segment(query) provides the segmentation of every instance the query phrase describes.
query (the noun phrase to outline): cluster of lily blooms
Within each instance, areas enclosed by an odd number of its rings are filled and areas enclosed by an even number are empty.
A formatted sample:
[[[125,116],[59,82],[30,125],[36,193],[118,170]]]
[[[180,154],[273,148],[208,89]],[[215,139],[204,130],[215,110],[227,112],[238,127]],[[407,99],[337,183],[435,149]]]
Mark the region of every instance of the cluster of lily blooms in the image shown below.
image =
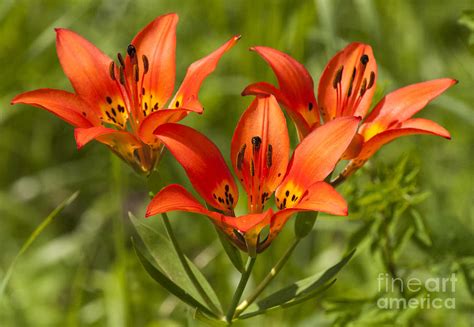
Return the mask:
[[[167,14],[157,18],[136,35],[128,47],[125,58],[119,52],[116,63],[88,41],[70,30],[57,29],[56,47],[60,62],[74,89],[74,93],[52,89],[39,89],[18,95],[11,102],[33,105],[49,111],[74,126],[76,143],[79,148],[93,139],[101,142],[138,171],[148,175],[159,161],[164,146],[184,168],[192,184],[211,209],[201,203],[182,186],[175,184],[163,188],[153,199],[147,209],[147,216],[178,210],[206,215],[242,250],[255,253],[267,248],[291,216],[299,211],[320,211],[336,215],[347,215],[347,204],[333,187],[357,170],[383,145],[400,136],[412,134],[428,134],[451,138],[447,130],[430,120],[412,117],[432,100],[457,82],[453,79],[443,78],[406,86],[388,94],[369,111],[377,81],[377,65],[370,46],[360,43],[351,43],[330,60],[320,78],[316,100],[313,80],[304,66],[288,55],[275,49],[259,46],[251,48],[269,64],[278,81],[278,87],[263,81],[251,84],[241,94],[255,97],[238,122],[231,143],[231,162],[235,173],[247,195],[248,213],[235,217],[234,210],[239,197],[237,184],[221,153],[211,140],[194,129],[178,123],[191,112],[202,114],[203,108],[198,99],[198,93],[203,81],[216,67],[223,54],[235,45],[240,37],[235,36],[209,55],[195,62],[189,67],[182,83],[174,97],[177,14]],[[280,104],[296,125],[300,141],[290,157],[290,144],[285,117]],[[340,160],[349,160],[345,169],[332,183],[324,182]],[[274,193],[277,210],[266,204]],[[268,236],[262,240],[259,235],[266,226],[270,228]]]

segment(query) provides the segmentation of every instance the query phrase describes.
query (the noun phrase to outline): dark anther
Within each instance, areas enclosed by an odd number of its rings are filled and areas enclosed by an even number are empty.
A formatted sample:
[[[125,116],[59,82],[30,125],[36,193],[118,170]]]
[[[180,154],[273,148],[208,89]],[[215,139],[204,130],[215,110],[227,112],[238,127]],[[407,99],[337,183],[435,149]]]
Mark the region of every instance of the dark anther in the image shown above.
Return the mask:
[[[278,173],[278,177],[282,176],[281,175],[281,173]]]
[[[350,97],[352,93],[353,83],[355,78],[356,72],[356,68],[354,67],[353,71],[349,85],[348,92],[347,96]]]
[[[139,71],[138,64],[134,64],[133,67],[134,78],[137,83],[139,80]]]
[[[119,54],[118,52],[117,57],[121,66],[124,67],[125,65],[124,59],[123,58],[120,52]]]
[[[128,55],[132,58],[134,58],[136,54],[136,49],[134,45],[130,44],[129,46],[128,44],[127,51]]]
[[[215,193],[213,193],[213,198],[216,199],[217,199],[217,197]]]
[[[117,116],[117,114],[114,108],[111,108],[112,114],[115,116]]]
[[[296,199],[296,195],[294,194],[293,193],[291,200],[294,202]]]
[[[143,110],[143,116],[146,117],[147,116],[146,111],[147,110]]]
[[[112,100],[111,97],[107,96],[106,99],[106,100],[108,104],[112,104]]]
[[[149,68],[149,63],[148,59],[146,55],[142,55],[143,65],[144,70],[144,74],[146,74],[148,72]]]
[[[148,110],[148,106],[147,102],[144,102],[144,106],[146,110]]]
[[[337,85],[341,82],[342,79],[343,69],[345,67],[341,66],[337,71],[334,77],[333,84],[333,88],[336,89],[337,89]]]
[[[368,55],[365,54],[361,56],[360,60],[363,66],[364,64],[364,66],[369,62],[369,58]]]
[[[238,154],[237,161],[237,168],[238,170],[242,170],[242,166],[244,158],[244,156],[246,148],[246,144],[243,144]]]
[[[290,194],[289,190],[288,189],[285,193],[285,194],[287,198]]]
[[[260,147],[262,141],[260,137],[258,136],[253,136],[251,140],[253,148],[254,151],[258,151]]]
[[[160,107],[159,106],[158,102],[156,102],[153,108],[156,110]]]
[[[308,105],[308,109],[310,112],[313,108],[313,103],[311,102],[310,101]]]
[[[225,187],[225,192],[229,192],[230,188],[228,184],[226,184]]]
[[[361,85],[360,92],[360,96],[362,97],[365,93],[366,92],[367,80],[368,79],[364,78]]]
[[[233,194],[229,194],[229,200],[232,205],[234,203],[234,199],[232,195]]]
[[[123,66],[121,66],[119,72],[120,70],[120,83],[123,85],[125,85],[125,78]]]
[[[123,106],[119,105],[117,107],[118,111],[122,113],[125,112],[125,108]]]
[[[112,61],[109,66],[109,74],[111,78],[111,79],[115,81],[115,65],[114,61]]]
[[[142,88],[142,95],[145,95],[145,88]]]
[[[181,102],[177,101],[176,100],[175,107],[179,107],[180,103]]]
[[[266,162],[267,168],[270,168],[272,165],[272,145],[270,144],[268,144],[267,149],[267,153],[266,160],[267,158]]]
[[[251,170],[250,168],[251,172],[251,176],[255,176],[255,171],[254,162],[252,158],[251,163],[251,168],[250,166]]]
[[[368,83],[367,89],[369,89],[374,85],[375,79],[375,73],[372,71],[370,74],[369,85]]]

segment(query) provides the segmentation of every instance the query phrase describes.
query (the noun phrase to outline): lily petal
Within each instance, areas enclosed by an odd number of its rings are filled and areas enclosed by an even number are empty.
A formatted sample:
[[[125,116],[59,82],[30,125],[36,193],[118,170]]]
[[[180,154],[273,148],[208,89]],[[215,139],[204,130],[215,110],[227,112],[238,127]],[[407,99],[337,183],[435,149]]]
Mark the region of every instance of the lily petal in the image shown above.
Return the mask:
[[[104,121],[118,126],[122,128],[125,126],[128,116],[128,112],[124,109],[126,107],[118,82],[113,80],[110,74],[110,65],[112,60],[91,43],[79,35],[67,29],[56,29],[57,36],[56,41],[57,52],[60,62],[65,73],[69,79],[76,92],[83,100],[87,102],[100,118]]]
[[[373,136],[384,130],[388,129],[395,125],[406,121],[423,108],[431,101],[457,82],[456,80],[448,78],[443,78],[410,85],[399,89],[385,96],[368,116],[361,128],[361,133],[367,142]]]
[[[390,129],[382,132],[376,135],[366,142],[364,144],[360,153],[357,158],[359,160],[366,160],[374,154],[379,149],[386,144],[401,136],[417,134],[422,134],[435,135],[450,139],[450,134],[445,128],[430,120],[419,118],[412,118],[401,124],[399,128]]]
[[[167,186],[157,193],[149,204],[146,211],[146,217],[154,216],[155,215],[172,211],[183,211],[208,215],[214,213],[216,218],[221,215],[216,212],[212,213],[201,204],[183,187],[177,184],[173,184],[168,186]]]
[[[95,139],[100,142],[115,148],[126,146],[131,150],[129,154],[133,159],[133,150],[142,146],[142,144],[131,134],[125,131],[120,131],[102,126],[95,126],[88,128],[76,128],[74,132],[76,142],[78,149],[82,148],[86,144]]]
[[[161,213],[173,211],[183,211],[201,214],[207,216],[213,220],[234,242],[237,246],[246,251],[247,242],[251,242],[254,249],[260,232],[265,226],[270,224],[270,219],[274,213],[269,209],[264,213],[246,215],[238,217],[232,217],[223,215],[219,213],[208,210],[201,204],[186,190],[181,185],[173,184],[162,189],[152,200],[147,208],[146,217],[154,216]],[[240,234],[234,232],[236,229]]]
[[[226,212],[232,212],[238,200],[238,190],[233,177],[228,168],[223,157],[219,150],[206,136],[191,128],[183,125],[171,123],[167,123],[158,127],[155,133],[185,170],[191,182],[200,195],[212,206]]]
[[[158,17],[150,23],[135,36],[131,43],[136,49],[138,57],[141,61],[142,56],[146,56],[148,63],[148,71],[143,77],[142,85],[143,99],[147,102],[151,99],[150,103],[157,103],[160,108],[166,104],[171,96],[174,88],[176,69],[176,28],[178,21],[178,16],[172,12],[171,14],[163,15]]]
[[[19,103],[32,105],[36,107],[44,109],[52,113],[73,126],[86,128],[91,127],[95,124],[101,124],[94,112],[89,109],[89,106],[76,95],[72,93],[60,90],[50,89],[39,89],[32,91],[23,93],[15,97],[11,102],[11,104],[17,104]]]
[[[301,199],[299,199],[294,207],[284,209],[275,213],[271,219],[269,238],[267,239],[266,243],[262,245],[262,250],[267,247],[278,234],[284,226],[290,217],[296,213],[303,211],[312,211],[325,212],[334,215],[343,216],[347,216],[348,212],[347,204],[344,198],[330,185],[324,182],[317,182],[310,186]]]
[[[312,77],[303,65],[287,54],[277,50],[267,47],[257,46],[250,49],[256,52],[270,65],[278,80],[280,92],[272,94],[288,109],[290,115],[294,120],[303,135],[309,132],[309,130],[302,130],[305,126],[298,121],[301,116],[309,127],[319,126],[320,121],[317,103],[314,94],[314,83]],[[249,87],[243,92],[248,95],[256,87]],[[293,115],[298,112],[299,117]]]
[[[319,82],[318,91],[318,99],[321,112],[324,120],[328,121],[340,116],[355,116],[364,117],[368,111],[374,94],[377,75],[377,67],[371,46],[360,43],[352,43],[339,52],[331,59],[323,72]]]
[[[249,196],[249,202],[250,212],[259,212],[282,180],[286,171],[289,159],[289,138],[285,118],[274,96],[257,96],[242,116],[237,126],[232,139],[231,154],[232,164],[237,175]]]
[[[154,148],[158,148],[161,144],[161,143],[154,133],[157,127],[163,124],[171,122],[177,122],[180,115],[185,115],[190,111],[186,109],[161,109],[154,112],[147,116],[141,123],[139,127],[138,134],[140,138],[144,143],[149,145]]]
[[[198,112],[202,112],[203,108],[198,98],[198,94],[201,86],[206,77],[214,71],[223,54],[232,48],[240,38],[240,35],[233,37],[219,48],[207,56],[191,64],[188,69],[185,77],[173,100],[170,102],[170,107],[184,108]]]
[[[355,117],[342,117],[333,120],[313,130],[297,147],[290,162],[287,174],[283,181],[276,191],[276,204],[281,209],[293,206],[303,195],[308,188],[316,182],[324,180],[334,168],[356,133],[360,119]]]

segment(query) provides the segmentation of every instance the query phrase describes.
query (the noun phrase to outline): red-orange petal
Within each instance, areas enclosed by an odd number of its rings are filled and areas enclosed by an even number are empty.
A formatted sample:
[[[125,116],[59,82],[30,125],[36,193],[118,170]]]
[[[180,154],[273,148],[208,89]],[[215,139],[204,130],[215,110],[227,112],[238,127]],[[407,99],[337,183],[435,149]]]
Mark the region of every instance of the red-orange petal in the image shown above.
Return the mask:
[[[222,56],[235,45],[240,38],[240,35],[233,37],[219,48],[207,56],[191,64],[188,69],[185,77],[173,100],[170,103],[169,107],[184,108],[198,112],[202,112],[203,108],[198,98],[198,94],[202,84],[206,77],[214,71]]]
[[[112,60],[91,43],[79,35],[67,29],[56,29],[57,36],[56,41],[57,52],[60,62],[65,73],[71,82],[77,94],[86,102],[87,102],[96,113],[98,117],[102,117],[104,121],[114,124],[113,120],[105,115],[105,110],[110,110],[112,105],[118,105],[125,107],[124,100],[121,95],[120,88],[117,81],[112,80],[109,71],[110,64]],[[119,113],[120,118],[120,122],[124,125],[128,117],[127,113],[124,109],[123,113]]]
[[[125,131],[121,131],[106,127],[102,126],[96,126],[88,128],[76,128],[74,132],[76,143],[79,150],[81,148],[92,140],[97,140],[116,149],[128,149],[133,150],[133,149],[141,147],[142,145],[133,135]],[[132,158],[133,158],[133,153],[129,153]]]
[[[297,147],[290,162],[288,171],[286,177],[276,191],[277,206],[281,209],[292,206],[289,204],[297,202],[309,187],[316,182],[324,180],[334,168],[344,152],[351,142],[357,130],[360,118],[352,117],[342,117],[333,120],[313,130]]]
[[[250,212],[260,212],[266,202],[283,179],[289,160],[289,139],[285,117],[276,100],[271,94],[266,96],[257,96],[241,117],[233,135],[231,149],[231,159],[234,170],[249,196],[249,203]]]
[[[200,195],[212,206],[226,212],[231,212],[237,203],[238,197],[238,190],[233,177],[228,168],[222,155],[217,147],[206,136],[191,128],[183,125],[171,123],[167,123],[158,127],[155,133],[185,170],[191,182]]]
[[[138,134],[140,138],[144,143],[149,145],[154,148],[159,147],[161,143],[154,133],[158,126],[166,123],[170,123],[177,122],[180,115],[185,115],[190,111],[186,109],[161,109],[154,112],[149,115],[141,122],[139,127]]]
[[[152,98],[152,103],[158,103],[160,108],[164,107],[171,96],[174,89],[176,70],[176,28],[178,21],[178,16],[173,13],[157,17],[136,35],[131,43],[136,48],[138,59],[141,61],[142,56],[146,56],[149,64],[148,71],[144,76],[142,88],[146,91],[142,98],[147,99]]]
[[[331,186],[324,182],[317,182],[310,186],[301,199],[299,199],[295,206],[281,210],[275,213],[271,219],[272,220],[270,228],[270,242],[280,231],[284,226],[289,218],[295,213],[303,211],[314,211],[325,212],[333,215],[346,216],[348,212],[347,204],[343,197]]]
[[[448,78],[443,78],[410,85],[399,89],[386,95],[377,105],[374,109],[368,116],[361,128],[360,132],[367,141],[374,135],[393,126],[406,121],[423,108],[431,101],[457,82],[456,80]]]
[[[279,93],[274,94],[277,98],[288,110],[290,115],[300,129],[305,128],[305,126],[299,126],[298,117],[293,117],[293,113],[297,113],[311,129],[315,126],[319,126],[320,122],[318,107],[314,94],[314,83],[312,77],[303,65],[287,54],[277,50],[267,47],[257,46],[250,49],[256,52],[270,65],[276,76],[279,84]],[[249,92],[253,89],[249,88],[245,92]],[[305,135],[309,131],[301,131]]]
[[[183,211],[208,215],[212,213],[201,204],[183,187],[177,184],[173,184],[167,186],[157,193],[147,207],[146,213],[146,217],[154,216],[155,215],[172,211]],[[213,214],[219,215],[217,212]]]
[[[445,128],[430,120],[419,118],[413,118],[404,122],[397,128],[386,130],[372,137],[372,138],[365,142],[360,153],[354,161],[362,161],[364,162],[369,158],[379,149],[386,144],[401,136],[417,134],[424,134],[440,136],[445,138],[450,139],[450,134]]]
[[[328,121],[340,116],[355,116],[364,117],[368,111],[374,94],[377,75],[377,67],[371,46],[360,43],[351,43],[333,57],[327,65],[320,79],[318,89],[318,100],[323,120]]]
[[[90,110],[89,106],[76,95],[72,93],[60,90],[48,89],[40,89],[27,92],[17,95],[11,102],[11,104],[26,104],[47,110],[73,126],[86,128],[100,123],[95,113]]]

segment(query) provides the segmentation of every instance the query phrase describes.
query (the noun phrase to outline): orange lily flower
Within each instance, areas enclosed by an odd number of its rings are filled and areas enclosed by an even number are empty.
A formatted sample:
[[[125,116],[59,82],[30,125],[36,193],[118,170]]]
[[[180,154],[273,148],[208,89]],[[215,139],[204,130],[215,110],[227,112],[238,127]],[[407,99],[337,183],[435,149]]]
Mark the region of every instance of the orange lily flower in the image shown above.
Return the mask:
[[[252,255],[265,249],[277,235],[291,215],[300,211],[321,211],[337,215],[347,215],[347,205],[344,199],[328,184],[323,181],[330,173],[356,133],[359,119],[354,117],[346,117],[335,120],[311,132],[296,148],[289,162],[289,139],[285,118],[275,98],[267,95],[257,97],[243,114],[235,130],[231,146],[231,159],[234,170],[247,194],[248,202],[248,214],[235,217],[234,210],[238,200],[238,189],[233,177],[220,151],[208,138],[191,128],[178,124],[170,123],[158,127],[155,133],[185,170],[195,189],[208,204],[220,212],[213,211],[206,208],[181,186],[176,184],[165,187],[153,199],[147,209],[146,217],[165,212],[179,210],[207,215],[238,247]],[[275,191],[276,206],[280,210],[265,209],[265,205]],[[260,234],[267,225],[270,233],[266,239],[261,239]]]
[[[160,125],[167,122],[176,122],[182,119],[191,111],[201,113],[203,108],[198,99],[198,92],[203,81],[215,68],[222,55],[234,45],[241,36],[235,36],[211,54],[195,62],[188,68],[186,76],[174,97],[166,106],[174,90],[176,64],[175,59],[177,14],[167,14],[156,18],[134,37],[124,58],[119,52],[117,64],[87,40],[72,31],[64,29],[57,29],[56,48],[61,65],[76,93],[52,89],[41,89],[20,94],[12,100],[12,104],[20,103],[33,105],[49,111],[75,127],[75,137],[78,148],[94,139],[106,145],[122,159],[140,172],[150,174],[159,158],[162,145],[152,132]]]
[[[415,134],[426,134],[437,135],[449,139],[450,135],[448,131],[434,122],[426,119],[412,117],[431,101],[457,82],[455,79],[443,78],[411,85],[397,90],[385,96],[368,115],[375,89],[377,74],[377,67],[371,46],[360,43],[351,43],[330,60],[319,81],[318,94],[319,111],[324,122],[328,122],[339,117],[352,116],[365,118],[350,146],[341,159],[352,159],[338,178],[340,180],[346,178],[359,168],[382,146],[401,136]],[[279,90],[269,83],[263,82],[250,85],[243,91],[243,95],[254,94],[274,94],[280,103],[286,107],[291,117],[299,115],[302,120],[294,119],[300,133],[303,137],[313,128],[319,124],[319,118],[316,114],[312,78],[304,66],[286,54],[268,47],[256,47],[252,48],[268,62],[276,75],[280,86]]]

